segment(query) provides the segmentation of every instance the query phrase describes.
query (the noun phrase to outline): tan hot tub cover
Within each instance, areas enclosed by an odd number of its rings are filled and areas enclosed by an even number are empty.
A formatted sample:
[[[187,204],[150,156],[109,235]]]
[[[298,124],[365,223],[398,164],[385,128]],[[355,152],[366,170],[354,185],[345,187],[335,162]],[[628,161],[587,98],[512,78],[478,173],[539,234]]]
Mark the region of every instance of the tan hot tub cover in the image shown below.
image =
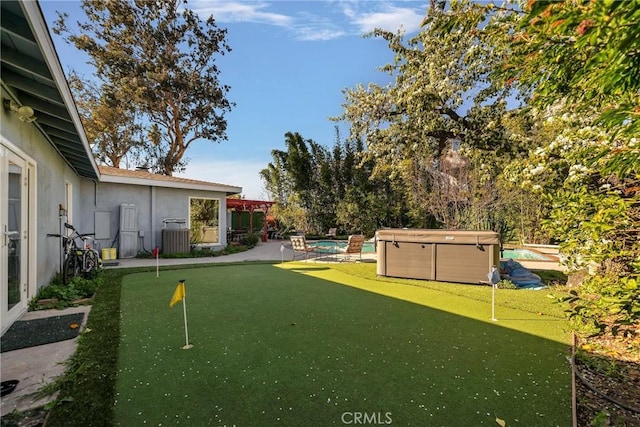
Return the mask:
[[[385,229],[376,232],[377,246],[377,274],[383,276],[463,283],[488,283],[488,275],[493,266],[499,266],[499,251],[500,243],[498,233],[490,231],[411,229]]]

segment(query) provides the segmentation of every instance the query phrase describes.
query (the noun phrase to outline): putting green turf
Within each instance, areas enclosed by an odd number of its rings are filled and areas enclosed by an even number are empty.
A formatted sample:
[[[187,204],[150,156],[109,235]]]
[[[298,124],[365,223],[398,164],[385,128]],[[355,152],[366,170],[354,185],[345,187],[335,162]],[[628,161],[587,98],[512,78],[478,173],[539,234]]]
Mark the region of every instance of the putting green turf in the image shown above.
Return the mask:
[[[115,415],[118,425],[224,425],[255,426],[280,425],[305,426],[355,424],[356,419],[374,424],[417,425],[494,426],[496,417],[505,420],[508,425],[571,425],[569,366],[566,361],[567,347],[558,322],[542,320],[528,313],[505,309],[497,312],[510,319],[491,322],[487,304],[425,289],[358,278],[321,266],[287,262],[284,266],[263,264],[220,266],[174,271],[128,275],[123,281],[121,341]],[[181,350],[185,342],[182,304],[167,307],[179,279],[186,279],[190,350]]]

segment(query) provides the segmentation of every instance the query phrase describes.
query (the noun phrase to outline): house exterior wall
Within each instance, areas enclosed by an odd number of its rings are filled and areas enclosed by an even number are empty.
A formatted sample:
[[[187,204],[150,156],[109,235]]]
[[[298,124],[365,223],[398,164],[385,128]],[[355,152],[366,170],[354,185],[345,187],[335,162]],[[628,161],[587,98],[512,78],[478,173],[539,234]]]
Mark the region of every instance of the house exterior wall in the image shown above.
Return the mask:
[[[81,178],[72,170],[48,141],[36,127],[34,123],[21,122],[16,115],[1,108],[1,123],[2,135],[8,143],[10,150],[13,146],[34,161],[35,169],[35,205],[32,209],[35,215],[33,228],[29,234],[34,235],[35,260],[30,260],[29,268],[32,275],[35,268],[35,283],[30,285],[28,298],[33,297],[39,288],[49,284],[50,280],[59,270],[61,248],[59,244],[59,239],[45,237],[49,233],[60,233],[59,204],[65,204],[66,192],[66,183],[70,184],[73,191],[75,215],[81,205],[79,191],[81,184]]]
[[[135,204],[136,210],[138,236],[136,240],[137,244],[137,251],[150,251],[157,246],[162,250],[162,236],[163,220],[170,218],[178,218],[186,221],[181,227],[188,227],[189,215],[189,201],[191,197],[219,199],[220,203],[219,222],[220,230],[226,230],[226,193],[219,192],[118,183],[102,182],[95,183],[84,180],[82,190],[85,209],[83,210],[81,223],[85,225],[82,232],[91,233],[96,231],[95,212],[109,212],[109,239],[96,239],[96,248],[118,247],[120,223],[120,207],[124,204]],[[221,232],[219,244],[220,248],[226,246],[226,233]],[[170,227],[178,227],[177,224]]]

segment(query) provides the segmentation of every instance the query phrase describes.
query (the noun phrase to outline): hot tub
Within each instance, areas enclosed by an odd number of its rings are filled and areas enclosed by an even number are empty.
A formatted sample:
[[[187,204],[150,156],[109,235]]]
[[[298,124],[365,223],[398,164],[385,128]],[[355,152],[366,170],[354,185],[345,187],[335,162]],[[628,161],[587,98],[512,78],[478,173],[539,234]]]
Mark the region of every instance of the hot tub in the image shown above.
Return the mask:
[[[386,229],[376,231],[377,245],[377,274],[383,276],[475,284],[488,283],[488,275],[493,266],[499,266],[500,256],[499,249],[500,245],[498,233],[489,231],[443,230],[419,229]]]

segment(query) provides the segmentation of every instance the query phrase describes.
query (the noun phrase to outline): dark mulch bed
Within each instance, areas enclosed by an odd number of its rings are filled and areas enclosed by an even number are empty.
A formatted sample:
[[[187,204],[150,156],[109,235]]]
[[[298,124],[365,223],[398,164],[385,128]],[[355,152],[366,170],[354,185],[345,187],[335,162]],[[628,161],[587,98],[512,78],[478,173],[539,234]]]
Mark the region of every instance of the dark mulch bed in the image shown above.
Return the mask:
[[[11,351],[75,338],[78,334],[84,316],[83,312],[75,314],[63,315],[25,321],[16,321],[1,338],[0,344],[1,352]]]
[[[629,351],[622,351],[612,354],[603,354],[602,352],[584,353],[576,359],[576,385],[577,423],[578,427],[595,426],[640,426],[640,364],[638,360],[640,356],[636,350]]]

